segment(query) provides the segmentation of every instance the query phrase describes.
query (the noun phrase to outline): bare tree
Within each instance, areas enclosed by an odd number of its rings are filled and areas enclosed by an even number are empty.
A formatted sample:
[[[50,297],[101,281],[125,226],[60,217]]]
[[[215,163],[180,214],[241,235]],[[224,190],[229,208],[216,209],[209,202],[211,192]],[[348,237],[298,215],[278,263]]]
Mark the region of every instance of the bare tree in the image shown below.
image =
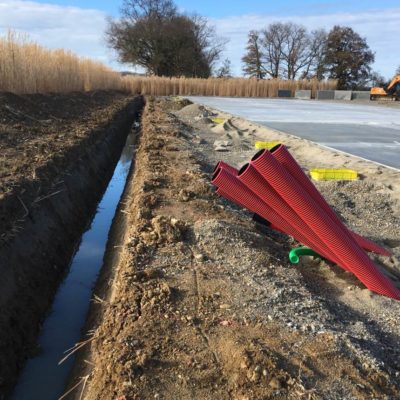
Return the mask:
[[[197,54],[202,54],[208,64],[210,69],[210,74],[213,68],[220,57],[228,41],[227,39],[218,36],[216,33],[215,27],[209,24],[208,20],[204,17],[196,15],[190,17],[194,24],[194,30],[195,38],[194,43],[196,50]]]
[[[283,54],[283,48],[285,44],[287,32],[287,29],[285,28],[285,24],[278,22],[269,25],[268,28],[263,31],[263,37],[262,41],[264,54],[264,66],[267,73],[269,75],[273,78],[279,78],[282,70]]]
[[[396,75],[400,75],[400,64],[395,72]]]
[[[128,21],[136,22],[141,19],[146,18],[157,18],[160,20],[166,18],[170,18],[178,14],[176,5],[170,0],[124,0],[121,10],[122,17]]]
[[[326,71],[324,61],[326,50],[327,36],[327,32],[323,29],[318,29],[311,32],[309,36],[309,44],[307,61],[302,72],[301,76],[303,79],[308,78],[308,79],[313,78],[320,80],[324,79]]]
[[[324,62],[326,48],[327,34],[325,30],[319,29],[308,33],[305,27],[290,22],[286,23],[276,22],[268,26],[262,33],[255,31],[250,31],[248,37],[247,51],[242,59],[244,65],[243,70],[246,75],[262,78],[268,75],[273,78],[284,77],[288,79],[305,78],[314,78],[323,79],[325,71]]]
[[[242,62],[244,63],[243,70],[246,76],[255,77],[258,79],[264,79],[266,72],[263,63],[264,54],[261,48],[262,47],[260,33],[257,31],[253,30],[248,33],[248,40],[246,50],[247,50],[246,54],[242,58]]]
[[[369,86],[376,87],[383,87],[387,85],[387,79],[377,71],[373,71],[370,73],[369,80]]]
[[[232,77],[231,66],[231,62],[227,57],[223,62],[219,69],[217,70],[216,75],[219,78],[228,78]]]
[[[121,19],[116,21],[109,20],[106,36],[109,46],[117,50],[120,62],[143,66],[148,73],[156,75],[175,76],[179,75],[201,77],[207,77],[211,75],[212,69],[223,49],[224,42],[217,37],[214,28],[210,26],[205,18],[196,16],[190,17],[180,14],[172,0],[124,0]]]
[[[300,25],[289,22],[283,25],[285,32],[283,36],[282,55],[282,60],[283,62],[285,75],[288,80],[294,80],[299,71],[307,65],[309,58],[310,38],[306,30],[306,28]]]

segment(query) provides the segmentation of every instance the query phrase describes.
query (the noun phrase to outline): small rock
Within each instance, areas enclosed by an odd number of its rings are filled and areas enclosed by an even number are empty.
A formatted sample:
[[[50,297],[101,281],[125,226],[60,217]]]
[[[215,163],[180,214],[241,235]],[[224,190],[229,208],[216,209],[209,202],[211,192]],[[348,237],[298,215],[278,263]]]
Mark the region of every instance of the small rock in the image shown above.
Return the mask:
[[[240,368],[243,369],[247,369],[248,367],[248,362],[247,360],[243,360],[240,365]]]
[[[282,384],[281,384],[280,380],[275,377],[273,377],[269,383],[269,385],[272,389],[277,390],[282,388]]]
[[[254,382],[258,382],[260,379],[260,373],[255,371],[254,371],[251,376],[250,381]]]
[[[228,304],[222,304],[218,307],[221,309],[229,309],[232,307]]]
[[[205,255],[200,253],[199,254],[195,254],[194,257],[197,261],[204,261],[205,259]]]

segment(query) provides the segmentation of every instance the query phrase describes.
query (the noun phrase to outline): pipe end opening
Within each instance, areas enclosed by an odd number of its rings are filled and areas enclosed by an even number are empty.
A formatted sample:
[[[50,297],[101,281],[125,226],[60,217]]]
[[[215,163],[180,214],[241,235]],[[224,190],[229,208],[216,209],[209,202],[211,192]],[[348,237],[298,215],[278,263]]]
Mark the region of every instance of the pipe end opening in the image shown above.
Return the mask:
[[[246,164],[242,166],[238,172],[238,176],[242,175],[247,169],[248,168],[250,164],[248,163],[246,163]]]
[[[258,151],[251,159],[251,161],[255,161],[264,154],[265,150],[266,151],[268,150],[262,149]]]
[[[215,166],[213,170],[213,173],[215,173],[220,166],[221,161],[218,161],[218,162]]]
[[[222,169],[221,167],[217,166],[217,167],[213,174],[212,178],[212,182],[216,179],[219,174],[221,173]]]
[[[279,149],[283,146],[285,146],[281,143],[278,144],[272,147],[269,151],[272,153],[273,153]]]

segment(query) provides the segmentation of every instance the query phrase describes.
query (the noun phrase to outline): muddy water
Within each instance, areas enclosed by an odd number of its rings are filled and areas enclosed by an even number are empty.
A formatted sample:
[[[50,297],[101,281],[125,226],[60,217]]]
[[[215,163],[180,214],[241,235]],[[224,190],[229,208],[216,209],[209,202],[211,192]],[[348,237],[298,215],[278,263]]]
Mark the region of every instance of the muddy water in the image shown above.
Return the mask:
[[[133,150],[133,135],[129,135],[119,161],[90,226],[83,235],[80,243],[71,263],[69,272],[57,293],[50,313],[44,323],[39,340],[40,352],[37,356],[28,361],[21,375],[13,395],[12,400],[30,400],[34,399],[47,400],[54,400],[60,397],[63,393],[66,380],[73,363],[73,356],[59,366],[58,362],[65,356],[64,352],[71,347],[81,339],[81,330],[87,315],[93,287],[102,264],[109,230],[126,182],[132,160]]]

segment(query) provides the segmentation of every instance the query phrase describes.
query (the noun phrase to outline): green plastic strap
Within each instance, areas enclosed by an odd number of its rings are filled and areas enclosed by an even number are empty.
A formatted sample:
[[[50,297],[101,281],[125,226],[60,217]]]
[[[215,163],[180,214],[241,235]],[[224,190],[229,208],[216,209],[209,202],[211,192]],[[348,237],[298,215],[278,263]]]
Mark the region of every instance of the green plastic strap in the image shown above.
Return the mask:
[[[307,247],[303,246],[302,247],[296,248],[291,250],[289,254],[289,259],[292,264],[298,264],[300,260],[300,256],[304,256],[307,255],[322,258],[320,255],[313,250]]]

